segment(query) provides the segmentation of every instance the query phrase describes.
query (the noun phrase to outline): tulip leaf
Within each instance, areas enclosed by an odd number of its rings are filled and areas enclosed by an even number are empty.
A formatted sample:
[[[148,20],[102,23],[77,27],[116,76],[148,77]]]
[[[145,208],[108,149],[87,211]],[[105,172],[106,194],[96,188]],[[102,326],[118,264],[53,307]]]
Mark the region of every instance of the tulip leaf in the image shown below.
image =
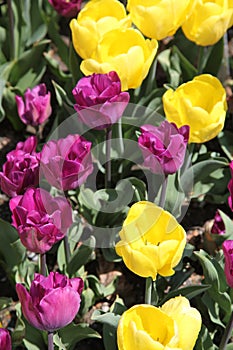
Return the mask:
[[[175,297],[180,295],[185,297],[189,299],[191,299],[200,294],[208,290],[211,286],[207,284],[203,284],[201,285],[192,285],[184,287],[174,290],[170,292],[163,298],[161,302],[159,302],[159,305],[161,305],[165,302],[171,298]]]
[[[233,239],[233,222],[228,215],[227,215],[222,211],[219,209],[218,210],[220,215],[224,223],[225,228],[225,232],[224,236],[225,240],[226,238],[229,239]]]
[[[177,46],[173,45],[172,50],[175,54],[176,53],[179,58],[180,62],[180,66],[182,71],[182,78],[183,82],[185,82],[193,79],[197,73],[197,69],[192,64],[182,53]]]
[[[51,41],[47,40],[43,40],[43,41],[36,43],[31,49],[24,52],[22,54],[18,59],[14,61],[14,64],[10,73],[9,79],[11,84],[14,86],[18,86],[22,93],[26,88],[30,88],[34,87],[38,83],[39,83],[42,76],[45,70],[45,66],[44,62],[43,53],[47,45]]]
[[[232,142],[233,136],[233,132],[232,132],[228,130],[224,130],[224,132],[220,132],[218,136],[218,139],[220,144],[223,151],[231,162],[232,159],[233,157],[233,146]]]
[[[195,350],[217,350],[217,348],[213,343],[212,339],[211,339],[209,331],[203,323],[199,334],[198,337],[197,342],[196,340]]]
[[[2,121],[5,115],[5,112],[2,106],[3,92],[4,94],[5,85],[8,79],[10,72],[12,68],[13,64],[12,62],[7,62],[0,66],[0,122]]]
[[[211,46],[207,49],[207,54],[205,51],[205,57],[204,64],[202,67],[202,71],[200,71],[204,74],[205,73],[211,74],[215,76],[217,76],[221,66],[223,57],[224,43],[224,38],[222,37],[215,45]],[[227,77],[226,75],[225,79]]]
[[[66,349],[72,350],[75,348],[76,344],[77,343],[83,339],[92,338],[101,338],[100,334],[96,332],[96,331],[89,327],[89,325],[84,323],[81,323],[77,325],[73,323],[72,323],[67,326],[59,330],[58,333],[60,340],[64,346],[68,348]]]
[[[0,239],[1,243],[0,248],[0,255],[3,259],[7,266],[7,268],[11,269],[15,266],[16,266],[24,259],[26,251],[25,247],[23,246],[19,240],[19,237],[16,229],[11,225],[7,222],[1,219],[0,220]]]
[[[208,256],[208,254],[203,251],[199,251],[201,252],[196,252],[194,253],[197,257],[201,264],[203,269],[203,271],[205,278],[205,283],[207,283],[211,285],[211,289],[210,287],[207,292],[209,295],[219,306],[225,313],[225,320],[228,320],[230,316],[231,308],[231,301],[230,296],[225,292],[220,291],[225,289],[222,286],[221,280],[224,278],[222,276],[220,280],[219,272],[220,270],[220,264],[217,270],[215,266],[216,262],[216,260],[214,263],[212,258]]]
[[[84,242],[83,243],[80,247],[75,250],[67,266],[67,271],[70,276],[72,276],[78,271],[80,267],[86,264],[89,260],[94,250],[95,246],[95,239],[92,235],[89,239]]]

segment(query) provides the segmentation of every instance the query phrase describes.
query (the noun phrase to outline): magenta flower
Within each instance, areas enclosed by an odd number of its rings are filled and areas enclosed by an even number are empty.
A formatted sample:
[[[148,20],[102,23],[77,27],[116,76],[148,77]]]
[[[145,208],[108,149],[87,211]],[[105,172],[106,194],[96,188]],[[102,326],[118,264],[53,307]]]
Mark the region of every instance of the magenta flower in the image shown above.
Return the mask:
[[[3,165],[3,170],[0,174],[0,184],[1,190],[5,193],[10,197],[14,197],[25,192],[26,189],[31,186],[37,186],[39,182],[39,172],[40,154],[35,152],[37,141],[35,136],[31,136],[24,142],[19,142],[16,147],[16,149],[8,153],[6,157],[7,161]]]
[[[228,198],[228,203],[232,211],[233,211],[233,160],[232,160],[229,165],[231,173],[231,177],[232,177],[228,184],[228,189],[230,193],[230,196]]]
[[[222,245],[223,252],[225,257],[225,265],[224,269],[226,277],[227,283],[232,289],[233,287],[233,240],[225,240]]]
[[[211,231],[211,233],[216,234],[222,235],[225,234],[225,225],[221,216],[218,210],[216,210],[215,217],[214,216],[214,221]]]
[[[90,173],[92,173],[93,169],[92,159],[90,150],[91,148],[91,142],[87,141],[82,137],[78,135],[68,135],[67,137],[56,141],[53,140],[46,143],[43,147],[41,154],[41,168],[43,173],[49,184],[59,189],[63,189],[64,191],[76,188],[85,182]]]
[[[175,173],[182,165],[184,160],[189,134],[189,126],[183,126],[178,129],[174,123],[170,123],[165,120],[158,127],[151,125],[144,125],[140,128],[141,130],[141,134],[138,140],[139,147],[141,148],[144,160],[143,166],[150,168],[153,173],[163,173],[166,175]]]
[[[53,198],[46,190],[30,188],[21,196],[17,196],[10,200],[10,208],[12,212],[12,224],[18,231],[19,236],[22,243],[29,251],[42,254],[51,249],[54,244],[62,239],[65,235],[72,222],[72,212],[71,207],[65,198],[61,197],[57,197]]]
[[[129,101],[130,97],[128,92],[121,92],[121,82],[116,72],[112,71],[106,74],[94,74],[81,78],[74,89],[72,91],[74,97],[76,101],[74,107],[77,112],[79,117],[82,122],[92,128],[99,129],[103,129],[117,122],[122,115]]]
[[[8,330],[4,329],[5,328],[0,328],[0,349],[5,350],[11,350],[12,348],[11,342],[11,338],[9,333]]]
[[[81,6],[82,0],[48,0],[49,2],[60,15],[66,17],[76,17],[81,8]]]
[[[46,277],[39,274],[35,274],[35,278],[32,282],[29,293],[27,290],[22,284],[16,284],[16,290],[22,306],[22,311],[25,317],[31,325],[41,330],[52,332],[65,326],[72,322],[78,312],[80,305],[80,295],[83,289],[83,280],[80,278],[72,278],[70,279],[64,275],[54,272],[50,272],[49,276]]]
[[[45,84],[41,84],[36,86],[32,89],[27,89],[24,95],[24,99],[20,96],[15,96],[19,116],[23,123],[27,125],[37,126],[41,124],[47,120],[51,114],[52,110],[50,102],[51,96],[50,92],[47,91]]]

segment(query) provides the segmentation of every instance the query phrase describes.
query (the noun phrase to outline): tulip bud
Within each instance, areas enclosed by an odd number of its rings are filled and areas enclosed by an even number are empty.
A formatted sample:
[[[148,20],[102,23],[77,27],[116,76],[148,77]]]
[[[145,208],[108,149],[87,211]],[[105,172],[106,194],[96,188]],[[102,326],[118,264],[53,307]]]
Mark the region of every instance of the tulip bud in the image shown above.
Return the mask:
[[[3,329],[5,328],[0,328],[0,349],[5,350],[12,350],[11,339],[10,335],[8,331],[9,330]]]
[[[76,101],[75,108],[81,121],[92,128],[101,129],[105,128],[117,122],[122,115],[129,101],[130,97],[128,92],[121,92],[121,82],[116,72],[113,71],[106,74],[93,74],[89,76],[81,78],[72,92]]]
[[[48,0],[49,2],[60,15],[66,17],[75,17],[80,10],[82,0]]]
[[[51,249],[54,244],[62,239],[65,235],[72,222],[72,211],[71,207],[65,198],[61,197],[57,197],[53,198],[47,191],[40,189],[28,188],[24,194],[24,195],[15,197],[10,200],[10,208],[12,212],[12,217],[13,225],[18,231],[19,236],[22,243],[29,251],[42,254]]]
[[[6,157],[7,161],[3,165],[3,170],[0,174],[0,184],[1,190],[5,193],[10,197],[14,197],[18,195],[23,194],[27,188],[33,186],[37,186],[39,182],[39,172],[40,154],[35,152],[37,141],[35,136],[31,136],[24,142],[19,142],[16,147],[16,149],[8,153]]]
[[[72,322],[79,310],[81,298],[80,296],[84,286],[82,278],[69,278],[57,272],[50,272],[49,276],[46,277],[39,274],[35,274],[35,277],[31,284],[30,292],[20,283],[16,284],[16,290],[22,306],[22,311],[28,322],[36,328],[47,331],[52,332],[65,326]]]
[[[165,175],[172,174],[176,172],[182,165],[184,160],[189,134],[189,126],[183,126],[178,129],[175,124],[165,121],[158,127],[151,125],[144,125],[140,128],[142,132],[138,140],[139,147],[141,148],[143,155],[144,161],[143,165],[149,168],[154,173],[161,173]]]
[[[85,140],[83,137],[76,134],[77,135],[69,135],[65,138],[50,141],[45,144],[41,152],[41,161],[40,163],[42,172],[49,183],[51,185],[64,191],[72,189],[75,189],[85,182],[88,176],[92,173],[93,169],[91,154],[91,142]]]
[[[19,116],[23,123],[27,125],[38,126],[44,122],[48,119],[52,112],[50,101],[51,96],[50,92],[47,92],[45,84],[40,84],[31,89],[28,88],[25,93],[23,99],[20,95],[15,97]]]
[[[232,288],[233,288],[233,240],[225,240],[222,245],[223,252],[225,257],[225,265],[224,269],[227,282],[228,285]]]

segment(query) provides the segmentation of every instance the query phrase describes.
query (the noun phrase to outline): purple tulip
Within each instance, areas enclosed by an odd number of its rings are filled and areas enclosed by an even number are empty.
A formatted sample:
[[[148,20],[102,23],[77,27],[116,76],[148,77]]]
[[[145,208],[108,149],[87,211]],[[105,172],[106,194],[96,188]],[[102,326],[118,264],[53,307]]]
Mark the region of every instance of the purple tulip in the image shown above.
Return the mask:
[[[41,330],[52,332],[65,326],[72,322],[78,312],[80,305],[80,295],[83,289],[83,280],[80,278],[72,278],[70,279],[64,275],[54,272],[50,272],[49,276],[46,277],[39,274],[35,274],[35,278],[32,282],[29,293],[27,290],[22,284],[16,284],[16,290],[22,306],[22,310],[25,317],[31,325]]]
[[[232,211],[233,211],[233,160],[232,160],[229,165],[231,173],[231,177],[232,177],[228,184],[228,189],[230,193],[230,196],[228,198],[228,203]]]
[[[48,0],[49,2],[60,15],[66,17],[76,17],[81,8],[81,6],[82,0],[68,0],[70,1],[64,0]]]
[[[72,91],[74,97],[76,101],[75,108],[81,121],[85,124],[92,128],[99,129],[103,129],[117,122],[122,115],[129,101],[130,97],[128,92],[121,92],[121,82],[116,72],[112,71],[106,74],[94,74],[81,78],[74,89]]]
[[[41,168],[44,175],[48,182],[53,186],[64,191],[76,188],[85,182],[86,179],[93,170],[93,167],[90,149],[91,149],[91,142],[87,141],[82,137],[78,135],[68,135],[67,137],[56,141],[53,140],[46,143],[43,147],[41,154]]]
[[[39,182],[39,172],[40,154],[35,152],[37,141],[35,136],[31,136],[24,142],[19,142],[16,147],[16,149],[8,153],[6,157],[7,161],[3,165],[3,170],[0,174],[0,184],[1,190],[5,193],[10,197],[14,197],[20,194],[23,194],[28,187],[33,186],[37,186]]]
[[[175,173],[182,165],[184,160],[189,134],[189,126],[183,126],[178,129],[174,123],[170,123],[166,120],[161,123],[161,125],[157,127],[150,125],[144,125],[140,128],[141,130],[141,134],[138,140],[139,147],[141,148],[144,160],[143,166],[150,168],[153,173],[163,173],[166,175]]]
[[[233,287],[233,240],[225,240],[222,245],[223,252],[225,257],[225,265],[224,269],[226,277],[227,283],[232,289]]]
[[[12,224],[18,231],[19,236],[22,243],[29,251],[42,254],[51,249],[54,244],[62,239],[65,235],[72,222],[72,212],[71,207],[65,198],[61,197],[57,197],[53,198],[47,191],[40,189],[28,188],[24,194],[24,195],[15,197],[10,200],[10,208],[12,212]]]
[[[221,216],[218,210],[217,210],[215,214],[214,221],[211,231],[211,233],[216,234],[222,235],[225,234],[225,225]]]
[[[20,96],[15,96],[19,116],[23,123],[27,125],[37,126],[41,124],[47,120],[51,114],[52,110],[50,102],[51,96],[50,92],[47,93],[46,84],[41,84],[36,86],[32,89],[27,89],[24,95],[24,99]]]
[[[11,338],[9,333],[8,330],[4,329],[5,328],[0,328],[0,349],[5,350],[11,350],[12,348],[11,342]]]

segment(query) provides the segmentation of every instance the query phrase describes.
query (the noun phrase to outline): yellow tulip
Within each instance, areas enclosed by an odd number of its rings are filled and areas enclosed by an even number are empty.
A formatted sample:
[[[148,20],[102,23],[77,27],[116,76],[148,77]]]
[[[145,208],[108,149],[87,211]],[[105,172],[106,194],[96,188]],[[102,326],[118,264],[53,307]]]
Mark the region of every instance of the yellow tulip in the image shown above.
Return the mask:
[[[167,90],[163,96],[163,105],[166,117],[169,122],[174,122],[179,128],[183,125],[190,125],[190,133],[189,142],[201,143],[212,139],[223,129],[224,125],[227,107],[226,96],[225,90],[220,81],[215,77],[209,74],[204,74],[196,77],[192,80],[179,86],[175,91],[171,89]]]
[[[116,253],[121,256],[126,266],[137,275],[144,277],[151,277],[155,281],[157,274],[164,276],[170,276],[174,274],[174,268],[179,262],[182,256],[186,241],[186,234],[182,227],[170,213],[164,210],[153,203],[145,201],[141,201],[134,204],[129,211],[126,219],[123,224],[123,227],[119,234],[121,239],[116,245]]]
[[[83,59],[91,57],[92,54],[95,50],[99,41],[105,33],[116,28],[126,28],[131,26],[131,21],[130,17],[126,15],[126,10],[122,3],[116,0],[90,0],[79,13],[77,19],[72,19],[70,23],[73,44],[76,51]]]
[[[198,310],[190,306],[189,301],[185,297],[179,296],[168,301],[160,308],[149,305],[136,305],[124,312],[120,319],[117,331],[117,340],[119,350],[182,350],[192,350],[197,339],[201,326],[201,316]]]
[[[174,0],[152,0],[148,1],[142,0],[128,0],[127,8],[129,11],[133,22],[140,30],[143,34],[150,38],[153,38],[159,40],[164,39],[165,37],[173,35],[186,19],[190,13],[196,0],[184,0],[180,1]]]
[[[147,75],[150,67],[156,54],[158,46],[158,42],[155,40],[144,39],[143,35],[138,30],[131,28],[124,29],[119,28],[104,34],[91,58],[86,59],[82,62],[80,67],[82,72],[86,75],[90,75],[93,73],[107,73],[110,71],[116,71],[121,80],[122,90],[126,90],[130,88],[136,88],[140,86],[143,80]]]
[[[198,0],[189,18],[183,23],[182,29],[185,35],[189,40],[194,42],[198,45],[205,46],[214,44],[220,40],[229,27],[233,26],[233,5],[232,0],[213,0],[209,1],[205,0]]]

